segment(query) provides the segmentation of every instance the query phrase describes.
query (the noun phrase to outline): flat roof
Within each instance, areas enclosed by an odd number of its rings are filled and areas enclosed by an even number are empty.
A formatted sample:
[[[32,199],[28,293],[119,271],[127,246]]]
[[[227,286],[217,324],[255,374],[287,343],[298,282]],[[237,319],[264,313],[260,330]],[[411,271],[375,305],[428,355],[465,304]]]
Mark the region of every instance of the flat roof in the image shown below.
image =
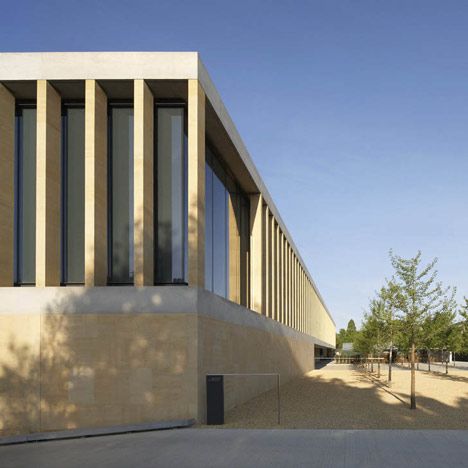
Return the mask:
[[[332,321],[336,325],[305,263],[288,230],[243,141],[202,61],[198,52],[19,52],[12,53],[0,53],[0,81],[61,80],[132,80],[136,79],[155,80],[175,80],[198,79],[204,89],[206,96],[236,149],[244,165],[283,232],[309,278],[315,291]]]

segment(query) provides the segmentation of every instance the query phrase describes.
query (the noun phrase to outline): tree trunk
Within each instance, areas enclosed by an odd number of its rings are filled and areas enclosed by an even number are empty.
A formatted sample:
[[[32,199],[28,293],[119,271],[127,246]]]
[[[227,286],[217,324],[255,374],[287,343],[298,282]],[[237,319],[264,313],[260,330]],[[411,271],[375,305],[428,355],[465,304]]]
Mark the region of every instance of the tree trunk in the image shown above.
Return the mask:
[[[431,358],[430,354],[430,350],[429,349],[427,350],[428,356],[428,370],[430,373],[431,369],[431,362],[430,358]]]
[[[393,345],[391,342],[390,347],[389,361],[388,374],[388,381],[391,382],[392,380],[392,365]]]
[[[378,366],[378,376],[377,376],[380,380],[381,375],[380,368],[380,359],[379,357]]]
[[[415,384],[415,345],[413,341],[411,348],[411,399],[410,408],[412,409],[416,409],[416,405]]]
[[[446,355],[446,372],[444,373],[448,374],[448,367],[449,357],[449,353],[447,350]]]
[[[373,355],[371,355],[371,373],[375,372],[374,371],[374,368]]]

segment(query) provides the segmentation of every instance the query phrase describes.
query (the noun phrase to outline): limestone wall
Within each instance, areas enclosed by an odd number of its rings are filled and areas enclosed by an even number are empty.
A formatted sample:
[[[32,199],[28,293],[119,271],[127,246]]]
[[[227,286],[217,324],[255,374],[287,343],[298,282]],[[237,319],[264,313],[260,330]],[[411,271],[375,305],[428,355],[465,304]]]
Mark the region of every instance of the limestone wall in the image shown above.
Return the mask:
[[[229,301],[202,290],[182,286],[178,287],[28,288],[2,288],[0,300],[0,435],[66,429],[128,424],[175,419],[196,418],[203,423],[206,411],[205,376],[209,373],[280,373],[282,383],[313,368],[314,362],[314,344],[325,344],[322,340],[309,336]],[[275,386],[275,378],[226,378],[225,399],[227,409]]]

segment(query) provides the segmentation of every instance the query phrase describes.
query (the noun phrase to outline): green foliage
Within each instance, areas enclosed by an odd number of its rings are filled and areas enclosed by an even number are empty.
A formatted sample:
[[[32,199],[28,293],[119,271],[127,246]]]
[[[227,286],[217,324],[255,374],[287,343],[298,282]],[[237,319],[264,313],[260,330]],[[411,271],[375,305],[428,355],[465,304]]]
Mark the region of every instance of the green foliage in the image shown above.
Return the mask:
[[[353,319],[350,319],[347,325],[347,330],[348,335],[352,335],[352,334],[356,333],[357,329],[355,323]]]
[[[436,344],[439,349],[447,350],[449,349],[456,352],[461,349],[461,330],[455,321],[457,314],[457,305],[454,298],[455,290],[453,290],[453,294],[449,297],[444,298],[442,310],[434,315],[434,321],[437,323],[436,328],[437,329],[436,336]]]
[[[400,352],[408,352],[414,344],[418,348],[423,347],[428,350],[445,350],[460,353],[468,353],[468,298],[464,298],[464,303],[458,312],[461,319],[457,321],[457,305],[455,300],[456,288],[445,287],[437,280],[436,259],[423,266],[421,252],[408,260],[390,252],[390,260],[395,273],[376,294],[370,302],[360,330],[356,330],[354,321],[350,320],[346,329],[341,329],[337,336],[337,344],[339,348],[344,342],[353,342],[354,350],[363,354],[378,354],[392,346],[396,346]]]
[[[403,345],[408,348],[412,345],[421,345],[424,341],[424,326],[431,316],[442,311],[447,296],[450,292],[450,288],[443,289],[441,283],[436,281],[437,277],[437,271],[435,267],[437,259],[424,266],[421,263],[421,251],[414,257],[407,260],[390,252],[390,259],[395,272],[391,282],[394,288],[391,299],[402,333],[400,339]]]
[[[465,303],[461,307],[459,313],[461,317],[461,321],[458,324],[460,331],[460,349],[457,351],[463,353],[468,354],[468,298],[464,298]]]
[[[348,322],[346,330],[342,328],[336,336],[336,345],[338,349],[342,348],[343,343],[354,343],[357,333],[358,333],[356,327],[355,323],[353,319]]]
[[[386,287],[382,287],[374,299],[371,300],[369,306],[369,312],[365,314],[363,324],[357,338],[355,347],[357,351],[363,354],[373,354],[380,355],[393,341],[396,329],[392,299],[395,289],[394,284],[389,282]]]

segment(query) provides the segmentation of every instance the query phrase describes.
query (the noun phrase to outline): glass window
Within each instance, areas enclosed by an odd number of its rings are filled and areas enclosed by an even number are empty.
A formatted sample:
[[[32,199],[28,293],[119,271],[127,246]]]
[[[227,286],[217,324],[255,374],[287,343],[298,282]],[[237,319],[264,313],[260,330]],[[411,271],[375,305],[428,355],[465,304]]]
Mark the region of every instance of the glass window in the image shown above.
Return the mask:
[[[228,210],[228,191],[226,187],[226,174],[210,150],[207,148],[207,163],[205,187],[205,237],[205,285],[206,289],[227,298],[229,293],[228,281],[229,270],[228,251],[229,247]]]
[[[84,283],[84,218],[85,214],[84,199],[85,145],[85,112],[83,107],[74,106],[65,108],[62,120],[62,247],[62,282],[66,284]]]
[[[35,243],[36,225],[36,111],[35,107],[22,106],[18,108],[16,119],[15,171],[15,273],[15,284],[35,284],[35,257],[36,247]]]
[[[240,201],[240,304],[249,307],[250,277],[250,202],[248,198],[241,193],[239,194]]]
[[[228,255],[227,247],[228,243],[227,190],[216,174],[213,174],[213,265],[213,292],[223,297],[227,297],[227,272],[227,253]]]
[[[213,172],[209,164],[206,164],[205,183],[205,198],[206,202],[205,205],[205,289],[213,292],[213,202],[212,204],[213,196]]]
[[[109,251],[109,282],[113,284],[128,284],[133,282],[133,225],[134,221],[133,216],[133,107],[119,105],[111,105],[109,116],[109,132],[110,136],[109,147],[110,151],[109,158]]]
[[[157,283],[186,283],[186,214],[187,210],[186,171],[186,150],[184,130],[184,107],[158,107],[156,115],[157,129],[157,152],[156,175],[156,209],[157,213],[155,230],[157,239],[157,246],[155,254],[155,275]]]

